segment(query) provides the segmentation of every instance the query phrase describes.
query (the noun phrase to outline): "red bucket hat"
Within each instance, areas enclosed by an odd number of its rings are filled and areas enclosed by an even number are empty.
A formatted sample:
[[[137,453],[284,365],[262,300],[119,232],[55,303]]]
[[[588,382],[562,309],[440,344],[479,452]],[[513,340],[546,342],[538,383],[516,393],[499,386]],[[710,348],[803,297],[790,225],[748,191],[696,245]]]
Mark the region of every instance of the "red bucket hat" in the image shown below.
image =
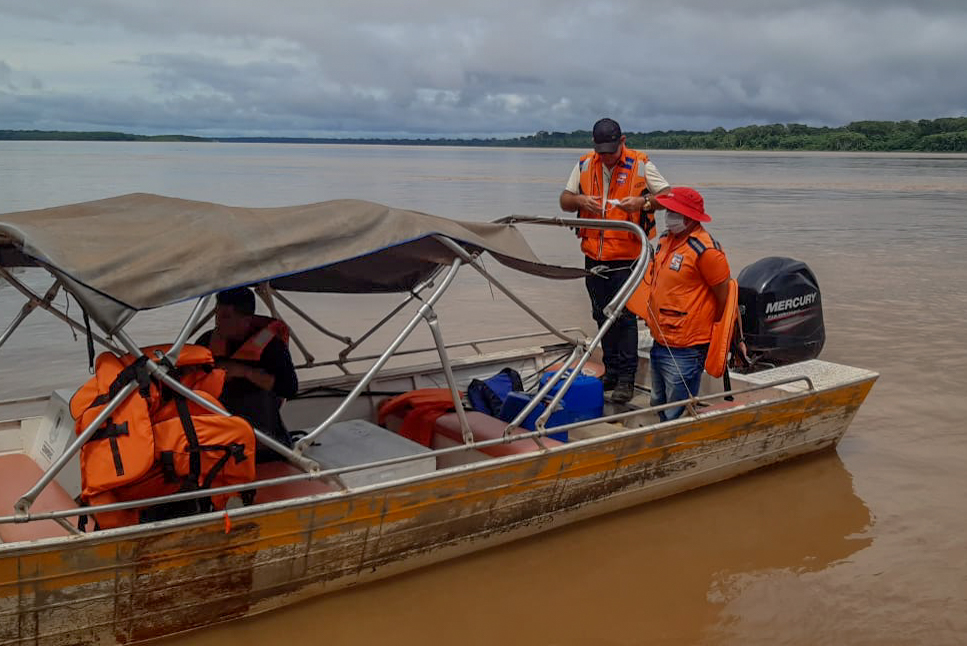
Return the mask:
[[[673,187],[669,192],[655,196],[654,199],[663,207],[697,221],[702,222],[711,222],[711,217],[705,212],[703,196],[695,190],[689,187]]]

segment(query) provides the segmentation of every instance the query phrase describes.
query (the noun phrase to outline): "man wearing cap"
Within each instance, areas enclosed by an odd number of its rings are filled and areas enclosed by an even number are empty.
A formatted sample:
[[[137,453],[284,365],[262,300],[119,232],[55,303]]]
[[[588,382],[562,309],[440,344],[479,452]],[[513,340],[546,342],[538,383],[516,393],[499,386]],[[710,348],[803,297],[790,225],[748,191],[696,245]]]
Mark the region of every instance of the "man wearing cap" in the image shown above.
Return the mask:
[[[256,315],[255,295],[249,288],[241,287],[218,292],[215,311],[215,328],[203,334],[196,340],[196,344],[209,347],[216,359],[216,365],[226,371],[225,387],[219,399],[230,413],[243,417],[261,431],[288,447],[293,446],[279,409],[283,401],[296,395],[298,390],[298,380],[287,345],[288,331],[281,321]],[[258,463],[280,459],[277,453],[260,444],[256,456]]]
[[[650,240],[655,234],[654,211],[656,207],[655,196],[668,190],[669,185],[645,153],[627,148],[619,124],[605,117],[594,124],[593,131],[594,150],[582,156],[575,166],[560,199],[561,210],[577,213],[582,218],[630,221],[640,225]],[[592,228],[582,228],[577,231],[586,260],[586,268],[593,273],[585,279],[592,306],[592,315],[599,327],[606,321],[604,309],[630,275],[631,267],[642,251],[641,242],[634,234],[622,231],[604,231]],[[603,338],[602,345],[605,374],[602,379],[605,390],[612,390],[611,401],[626,402],[634,395],[634,380],[637,367],[638,329],[635,315],[624,308]]]
[[[726,303],[730,270],[726,257],[721,247],[701,225],[712,220],[705,211],[703,197],[690,187],[676,187],[653,199],[666,210],[665,219],[667,230],[660,236],[654,259],[647,269],[644,282],[650,289],[645,317],[655,342],[651,349],[652,391],[651,404],[656,405],[683,400],[698,393],[714,324],[721,314]],[[683,406],[660,411],[659,418],[663,421],[678,418],[685,411]]]

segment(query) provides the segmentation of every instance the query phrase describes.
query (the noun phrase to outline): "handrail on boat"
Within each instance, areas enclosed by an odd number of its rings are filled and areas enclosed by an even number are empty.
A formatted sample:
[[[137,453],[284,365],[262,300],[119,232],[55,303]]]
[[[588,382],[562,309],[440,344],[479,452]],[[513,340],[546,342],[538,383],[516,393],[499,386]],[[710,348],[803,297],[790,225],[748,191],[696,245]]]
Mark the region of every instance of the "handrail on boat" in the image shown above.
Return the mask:
[[[631,296],[641,283],[645,270],[653,252],[643,229],[635,223],[627,221],[561,217],[545,218],[530,216],[510,216],[497,221],[508,224],[524,223],[549,226],[590,227],[608,230],[623,230],[631,233],[639,239],[641,249],[629,276],[603,310],[606,319],[599,325],[597,333],[593,339],[575,347],[573,352],[563,364],[560,370],[556,371],[506,427],[503,434],[505,438],[526,419],[544,400],[553,389],[558,388],[536,421],[537,430],[544,429],[547,422],[579,375],[594,349],[599,346],[603,338],[620,315]],[[481,267],[474,267],[491,281],[490,277]],[[557,387],[562,378],[563,384]],[[583,348],[583,354],[578,355]]]
[[[441,284],[422,305],[387,348],[360,379],[339,405],[330,415],[295,444],[294,452],[301,457],[310,445],[313,439],[330,427],[358,397],[367,387],[400,346],[422,320],[433,312],[433,308],[453,281],[463,262],[458,257],[447,272]],[[461,417],[461,427],[465,438],[471,434],[465,417]],[[456,389],[452,380],[452,374],[447,374],[448,382],[452,392]]]
[[[496,337],[489,337],[464,341],[447,343],[444,347],[448,350],[465,347],[471,347],[480,356],[483,352],[479,346],[487,344],[541,337],[551,335],[550,331],[535,331],[533,332],[521,333]],[[333,360],[300,365],[295,367],[300,368],[332,366],[348,363],[367,361],[377,359],[382,355],[373,354],[348,358],[345,362],[338,360]],[[437,346],[427,346],[427,347],[399,350],[393,355],[398,357],[408,355],[428,353],[438,350]],[[577,332],[586,335],[582,328],[576,326],[563,328],[559,331],[566,333]],[[574,343],[573,338],[567,343]]]
[[[644,414],[681,406],[683,400],[644,408],[640,408],[598,418],[473,443],[442,448],[420,453],[353,465],[297,474],[240,484],[173,494],[138,500],[32,514],[28,512],[11,516],[0,516],[0,524],[29,522],[39,520],[60,520],[81,515],[135,508],[250,490],[254,487],[266,487],[319,479],[337,479],[340,483],[342,474],[369,469],[396,465],[429,457],[435,457],[515,442],[539,439],[549,434],[562,432],[598,423],[616,421]],[[690,398],[697,403],[764,390],[801,381],[805,382],[810,392],[816,391],[812,378],[806,375],[798,375],[740,389],[708,394]],[[675,424],[680,424],[689,418],[680,418],[653,424],[644,432],[650,433]],[[800,394],[791,392],[775,401],[796,397]],[[335,495],[341,492],[334,491],[316,495]],[[615,433],[629,433],[636,429],[626,429]],[[553,450],[541,444],[541,452]],[[427,478],[427,474],[410,478]],[[586,441],[602,441],[604,437]],[[341,493],[350,491],[347,486]],[[230,514],[230,510],[218,513]]]

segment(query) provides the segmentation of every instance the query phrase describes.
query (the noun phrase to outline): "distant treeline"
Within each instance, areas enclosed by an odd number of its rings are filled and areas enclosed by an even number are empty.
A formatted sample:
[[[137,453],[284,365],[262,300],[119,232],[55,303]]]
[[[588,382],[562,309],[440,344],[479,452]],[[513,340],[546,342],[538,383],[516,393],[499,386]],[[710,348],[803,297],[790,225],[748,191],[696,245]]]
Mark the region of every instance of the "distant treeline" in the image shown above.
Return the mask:
[[[751,125],[728,130],[720,127],[710,131],[659,131],[644,133],[626,133],[628,145],[633,148],[654,149],[739,150],[882,151],[967,152],[967,118],[942,118],[933,120],[891,122],[887,121],[857,121],[842,127],[812,127],[800,124]],[[514,140],[506,145],[550,147],[588,147],[591,135],[590,131],[579,131],[571,133],[543,132]]]
[[[0,130],[0,140],[89,141],[160,141],[167,142],[190,141],[198,142],[211,141],[207,138],[181,135],[164,135],[150,136],[113,132],[80,132],[58,131],[20,130]]]
[[[857,121],[842,127],[813,127],[801,124],[750,125],[729,130],[720,127],[710,131],[658,131],[643,133],[627,132],[628,145],[634,148],[659,149],[734,150],[879,151],[967,152],[967,117],[912,121]],[[215,141],[229,143],[314,143],[459,146],[587,148],[592,140],[590,131],[581,130],[568,133],[540,131],[534,135],[504,139],[495,138],[479,139],[329,138],[285,138],[263,137],[206,138],[176,135],[146,136],[109,132],[60,132],[0,130],[0,140],[175,141]]]

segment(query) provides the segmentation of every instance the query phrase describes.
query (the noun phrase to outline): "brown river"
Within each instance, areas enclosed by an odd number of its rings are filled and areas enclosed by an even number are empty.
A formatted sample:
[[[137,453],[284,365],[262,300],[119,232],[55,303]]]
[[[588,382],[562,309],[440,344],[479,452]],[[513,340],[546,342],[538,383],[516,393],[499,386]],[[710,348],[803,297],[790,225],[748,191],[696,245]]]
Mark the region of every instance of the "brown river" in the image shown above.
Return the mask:
[[[804,260],[816,274],[822,291],[827,341],[821,358],[874,370],[881,375],[837,450],[441,564],[295,605],[287,610],[166,638],[169,646],[436,644],[559,646],[666,645],[967,644],[967,339],[967,155],[653,152],[652,157],[671,184],[698,187],[714,220],[707,227],[726,249],[734,275],[759,257],[778,255]],[[11,212],[142,191],[251,207],[297,204],[336,198],[360,198],[460,219],[487,220],[510,214],[556,215],[558,195],[580,151],[289,145],[0,142],[0,211]],[[75,387],[87,376],[85,343],[47,313],[34,313],[0,350],[0,400],[45,394],[54,388]],[[507,299],[468,275],[441,305],[441,323],[449,341],[536,329]],[[556,324],[593,328],[581,283],[542,284],[498,269],[498,274]],[[332,328],[356,335],[383,312],[360,297],[323,298],[308,307]],[[538,254],[548,262],[576,264],[582,259],[569,233],[539,229],[529,238]],[[187,309],[181,305],[154,317],[139,313],[129,330],[142,343],[167,341]],[[19,294],[0,284],[0,332],[20,310]],[[47,283],[29,272],[19,276],[39,290]],[[312,350],[320,357],[333,345],[313,341]],[[491,315],[470,307],[484,300]],[[0,418],[17,407],[0,405]]]

